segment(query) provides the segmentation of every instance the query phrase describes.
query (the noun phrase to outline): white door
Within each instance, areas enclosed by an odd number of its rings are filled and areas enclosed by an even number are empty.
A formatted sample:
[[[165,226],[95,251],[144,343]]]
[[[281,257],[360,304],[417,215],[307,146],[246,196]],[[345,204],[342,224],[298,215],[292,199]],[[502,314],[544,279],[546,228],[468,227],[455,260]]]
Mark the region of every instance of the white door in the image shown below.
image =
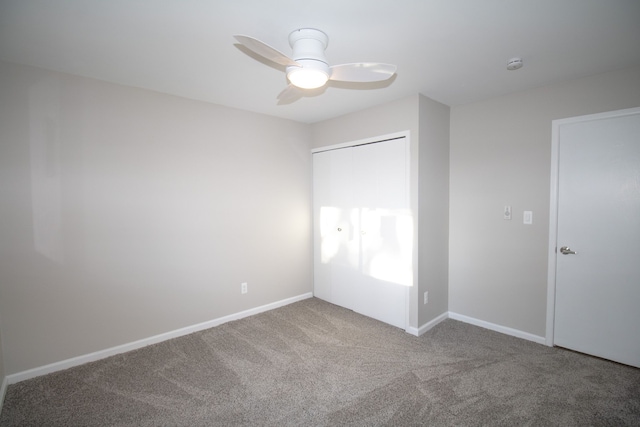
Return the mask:
[[[554,122],[558,156],[557,237],[554,337],[553,344],[640,368],[640,108]]]
[[[400,139],[313,153],[314,196],[314,293],[317,297],[401,328],[405,328],[407,297],[412,275],[412,222],[409,214],[408,189],[407,143],[405,137]]]
[[[412,225],[409,213],[406,139],[402,139],[370,144],[357,147],[354,158],[354,201],[358,210],[360,230],[360,279],[356,284],[357,296],[353,310],[395,326],[404,328],[406,323],[405,314],[407,291],[412,279]]]
[[[354,309],[355,293],[355,285],[359,275],[356,267],[359,259],[359,242],[357,218],[354,214],[353,185],[353,151],[349,149],[337,149],[313,154],[313,195],[314,217],[314,295],[319,298],[350,309]]]

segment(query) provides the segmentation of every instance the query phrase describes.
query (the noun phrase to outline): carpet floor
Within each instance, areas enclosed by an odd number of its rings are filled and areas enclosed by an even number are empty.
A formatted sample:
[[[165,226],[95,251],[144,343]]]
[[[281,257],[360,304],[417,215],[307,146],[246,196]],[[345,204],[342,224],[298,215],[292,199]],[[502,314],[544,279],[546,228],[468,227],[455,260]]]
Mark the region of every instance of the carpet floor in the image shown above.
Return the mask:
[[[640,370],[561,349],[548,347],[453,320],[444,321],[420,337],[414,337],[401,330],[314,298],[210,329],[9,386],[0,418],[0,426],[289,426],[406,426],[640,426]]]

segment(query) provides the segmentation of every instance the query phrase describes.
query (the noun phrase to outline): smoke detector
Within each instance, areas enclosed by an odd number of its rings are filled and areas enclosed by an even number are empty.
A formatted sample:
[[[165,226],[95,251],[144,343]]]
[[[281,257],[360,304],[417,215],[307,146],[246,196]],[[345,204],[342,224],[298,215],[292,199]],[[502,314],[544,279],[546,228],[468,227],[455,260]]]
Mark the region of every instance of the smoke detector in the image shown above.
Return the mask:
[[[507,62],[507,70],[516,70],[522,68],[523,64],[523,60],[520,58],[515,57],[517,58],[513,58],[508,61]]]

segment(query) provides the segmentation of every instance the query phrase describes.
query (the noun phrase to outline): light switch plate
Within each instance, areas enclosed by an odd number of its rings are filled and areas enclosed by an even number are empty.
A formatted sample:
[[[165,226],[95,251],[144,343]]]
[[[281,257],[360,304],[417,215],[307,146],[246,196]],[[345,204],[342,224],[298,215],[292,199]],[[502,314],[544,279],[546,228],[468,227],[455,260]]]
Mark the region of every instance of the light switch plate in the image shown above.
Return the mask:
[[[532,211],[524,211],[523,216],[523,224],[525,224],[529,225],[533,223],[533,215]]]

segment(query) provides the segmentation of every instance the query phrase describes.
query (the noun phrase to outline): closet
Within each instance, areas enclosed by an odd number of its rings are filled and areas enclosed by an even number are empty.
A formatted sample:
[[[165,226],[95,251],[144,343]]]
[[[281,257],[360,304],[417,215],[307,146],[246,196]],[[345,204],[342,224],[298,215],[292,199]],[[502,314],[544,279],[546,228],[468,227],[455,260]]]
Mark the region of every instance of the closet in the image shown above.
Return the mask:
[[[409,205],[409,154],[407,137],[400,137],[383,141],[358,145],[314,150],[313,157],[314,260],[314,295],[319,298],[404,329],[407,325],[408,294],[412,281],[413,222]]]

